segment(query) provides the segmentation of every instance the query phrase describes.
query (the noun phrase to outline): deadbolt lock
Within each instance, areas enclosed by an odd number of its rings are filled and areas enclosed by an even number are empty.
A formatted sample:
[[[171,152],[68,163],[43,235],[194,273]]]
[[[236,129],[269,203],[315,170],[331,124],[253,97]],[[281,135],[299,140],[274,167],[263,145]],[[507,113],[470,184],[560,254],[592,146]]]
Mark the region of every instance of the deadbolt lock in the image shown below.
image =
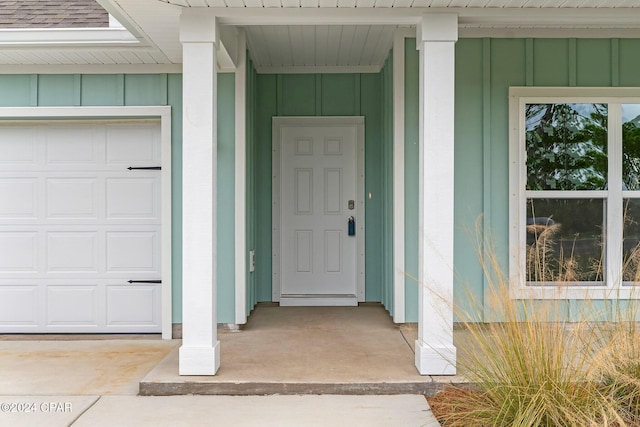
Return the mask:
[[[354,210],[355,208],[355,201],[353,200],[349,200],[348,203],[348,209],[350,210]]]

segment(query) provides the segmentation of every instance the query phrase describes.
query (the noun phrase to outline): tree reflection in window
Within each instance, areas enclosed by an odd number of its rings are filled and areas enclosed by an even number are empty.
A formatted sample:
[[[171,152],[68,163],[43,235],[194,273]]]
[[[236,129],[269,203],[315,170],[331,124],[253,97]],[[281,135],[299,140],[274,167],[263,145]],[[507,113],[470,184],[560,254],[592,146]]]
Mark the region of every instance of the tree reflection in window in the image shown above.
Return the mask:
[[[527,190],[593,190],[604,189],[607,181],[607,104],[526,104],[526,111]]]
[[[623,142],[623,176],[624,190],[640,190],[640,105],[634,104],[624,104],[622,108],[623,122],[622,126]]]
[[[623,120],[622,127],[622,143],[623,191],[640,191],[640,104],[622,104],[622,111]],[[640,283],[640,198],[629,197],[623,200],[623,213],[624,217],[623,236],[623,282]]]

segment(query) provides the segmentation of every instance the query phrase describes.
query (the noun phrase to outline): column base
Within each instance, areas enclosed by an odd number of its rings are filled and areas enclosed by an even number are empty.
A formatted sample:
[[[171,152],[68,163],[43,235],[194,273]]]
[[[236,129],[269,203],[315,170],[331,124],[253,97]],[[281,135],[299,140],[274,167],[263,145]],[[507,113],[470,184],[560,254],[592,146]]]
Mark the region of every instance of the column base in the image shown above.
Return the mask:
[[[181,346],[179,350],[179,375],[215,375],[220,366],[220,342],[218,340],[213,347],[191,347]]]
[[[417,369],[421,375],[456,375],[456,350],[455,346],[430,346],[416,339],[415,346],[415,364]]]

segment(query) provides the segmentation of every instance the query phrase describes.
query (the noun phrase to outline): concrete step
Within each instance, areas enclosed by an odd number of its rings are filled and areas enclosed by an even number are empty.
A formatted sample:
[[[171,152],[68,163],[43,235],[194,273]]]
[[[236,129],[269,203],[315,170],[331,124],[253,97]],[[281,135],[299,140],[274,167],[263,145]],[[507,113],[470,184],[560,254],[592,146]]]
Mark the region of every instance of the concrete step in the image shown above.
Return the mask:
[[[218,381],[214,382],[198,381],[191,381],[186,379],[182,381],[155,382],[143,380],[140,384],[139,394],[143,396],[198,395],[258,396],[263,395],[397,395],[418,394],[430,397],[434,395],[445,387],[445,383],[433,381],[429,382],[351,382],[347,383],[279,382],[230,382]]]

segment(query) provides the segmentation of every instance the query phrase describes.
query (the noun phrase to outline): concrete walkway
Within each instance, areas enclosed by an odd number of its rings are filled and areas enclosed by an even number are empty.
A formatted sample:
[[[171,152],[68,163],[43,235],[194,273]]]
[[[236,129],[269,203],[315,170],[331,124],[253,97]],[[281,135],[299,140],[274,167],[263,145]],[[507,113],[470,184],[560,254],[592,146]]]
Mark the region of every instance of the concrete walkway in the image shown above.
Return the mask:
[[[31,395],[27,396],[0,396],[0,404],[3,408],[0,414],[0,426],[14,427],[49,426],[99,427],[126,426],[172,426],[232,426],[276,426],[280,427],[295,426],[343,426],[352,427],[363,426],[416,427],[420,426],[435,427],[439,425],[430,412],[424,397],[419,395],[367,396],[314,395],[294,396],[173,396],[153,397],[129,395],[75,396],[58,395],[54,396]]]
[[[416,394],[394,395],[296,395],[242,396],[138,396],[139,383],[161,362],[173,354],[180,344],[179,340],[163,341],[153,336],[144,336],[133,339],[119,339],[107,336],[93,337],[99,339],[80,339],[76,336],[0,336],[0,426],[93,426],[306,426],[422,426],[435,427],[439,425],[430,412],[425,397]]]

